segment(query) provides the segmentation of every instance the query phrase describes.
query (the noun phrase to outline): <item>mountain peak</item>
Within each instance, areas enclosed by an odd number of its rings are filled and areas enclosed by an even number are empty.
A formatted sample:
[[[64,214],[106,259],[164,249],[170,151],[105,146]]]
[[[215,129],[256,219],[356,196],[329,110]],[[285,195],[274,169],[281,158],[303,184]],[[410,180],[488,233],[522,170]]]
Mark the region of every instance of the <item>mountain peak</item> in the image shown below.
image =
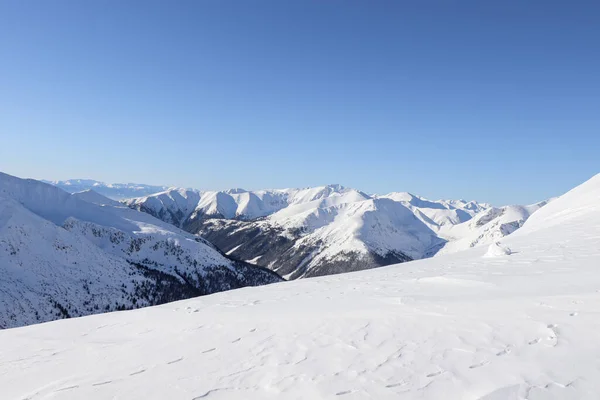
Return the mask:
[[[230,194],[238,194],[247,193],[248,191],[242,188],[232,188],[224,191],[225,193]]]
[[[334,183],[324,186],[326,187],[337,191],[342,191],[347,189],[346,187],[340,184]]]

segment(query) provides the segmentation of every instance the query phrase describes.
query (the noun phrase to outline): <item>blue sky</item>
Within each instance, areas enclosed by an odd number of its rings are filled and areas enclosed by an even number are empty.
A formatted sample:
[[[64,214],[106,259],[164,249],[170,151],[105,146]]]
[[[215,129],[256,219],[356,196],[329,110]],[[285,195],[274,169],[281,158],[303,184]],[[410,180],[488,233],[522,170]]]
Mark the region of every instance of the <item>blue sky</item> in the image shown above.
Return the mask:
[[[300,187],[339,183],[369,192],[409,191],[431,198],[465,198],[501,204],[534,202],[563,192],[600,171],[600,2],[532,1],[290,1],[28,1],[0,0],[0,170],[19,176],[50,179],[91,178],[112,182],[139,182],[211,189],[229,188]]]

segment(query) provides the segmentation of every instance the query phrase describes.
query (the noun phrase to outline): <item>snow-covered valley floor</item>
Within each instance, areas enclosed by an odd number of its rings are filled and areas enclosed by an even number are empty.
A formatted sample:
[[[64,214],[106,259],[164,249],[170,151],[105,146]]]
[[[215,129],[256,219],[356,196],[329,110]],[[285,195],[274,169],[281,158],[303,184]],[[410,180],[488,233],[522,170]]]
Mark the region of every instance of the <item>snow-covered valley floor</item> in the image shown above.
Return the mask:
[[[485,257],[486,248],[362,272],[241,289],[155,307],[54,322],[0,331],[0,398],[5,399],[340,399],[598,399],[600,388],[600,175],[533,214],[522,229],[501,241],[513,254]]]

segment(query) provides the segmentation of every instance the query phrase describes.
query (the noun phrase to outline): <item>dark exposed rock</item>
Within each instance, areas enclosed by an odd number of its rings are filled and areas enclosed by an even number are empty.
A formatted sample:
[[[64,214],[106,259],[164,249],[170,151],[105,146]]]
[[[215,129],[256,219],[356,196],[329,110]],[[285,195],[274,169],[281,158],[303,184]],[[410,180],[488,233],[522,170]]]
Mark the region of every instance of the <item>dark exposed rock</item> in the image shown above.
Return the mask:
[[[300,245],[296,242],[303,237],[303,233],[300,229],[292,230],[279,229],[256,221],[247,221],[216,219],[196,219],[185,223],[183,228],[192,233],[199,234],[234,259],[243,260],[251,260],[254,264],[268,268],[289,279],[337,274],[368,269],[409,261],[413,259],[400,252],[389,252],[384,256],[371,252],[367,253],[351,252],[338,254],[335,258],[321,261],[316,265],[312,264],[310,271],[306,268],[311,260],[323,249],[324,244],[319,242],[314,243],[309,246]]]

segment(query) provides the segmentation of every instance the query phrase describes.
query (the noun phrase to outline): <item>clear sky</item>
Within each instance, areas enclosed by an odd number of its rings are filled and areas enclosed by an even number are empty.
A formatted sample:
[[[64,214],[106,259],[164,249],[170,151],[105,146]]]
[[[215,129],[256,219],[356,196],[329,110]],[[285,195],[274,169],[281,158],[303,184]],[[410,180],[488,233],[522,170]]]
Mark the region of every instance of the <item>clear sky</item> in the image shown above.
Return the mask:
[[[384,1],[298,0],[86,1],[0,0],[0,170],[19,176],[51,179],[90,178],[111,182],[136,182],[194,187],[203,189],[301,187],[338,183],[370,192],[408,191],[431,198],[465,198],[501,204],[533,202],[559,194],[600,171],[600,1]]]

